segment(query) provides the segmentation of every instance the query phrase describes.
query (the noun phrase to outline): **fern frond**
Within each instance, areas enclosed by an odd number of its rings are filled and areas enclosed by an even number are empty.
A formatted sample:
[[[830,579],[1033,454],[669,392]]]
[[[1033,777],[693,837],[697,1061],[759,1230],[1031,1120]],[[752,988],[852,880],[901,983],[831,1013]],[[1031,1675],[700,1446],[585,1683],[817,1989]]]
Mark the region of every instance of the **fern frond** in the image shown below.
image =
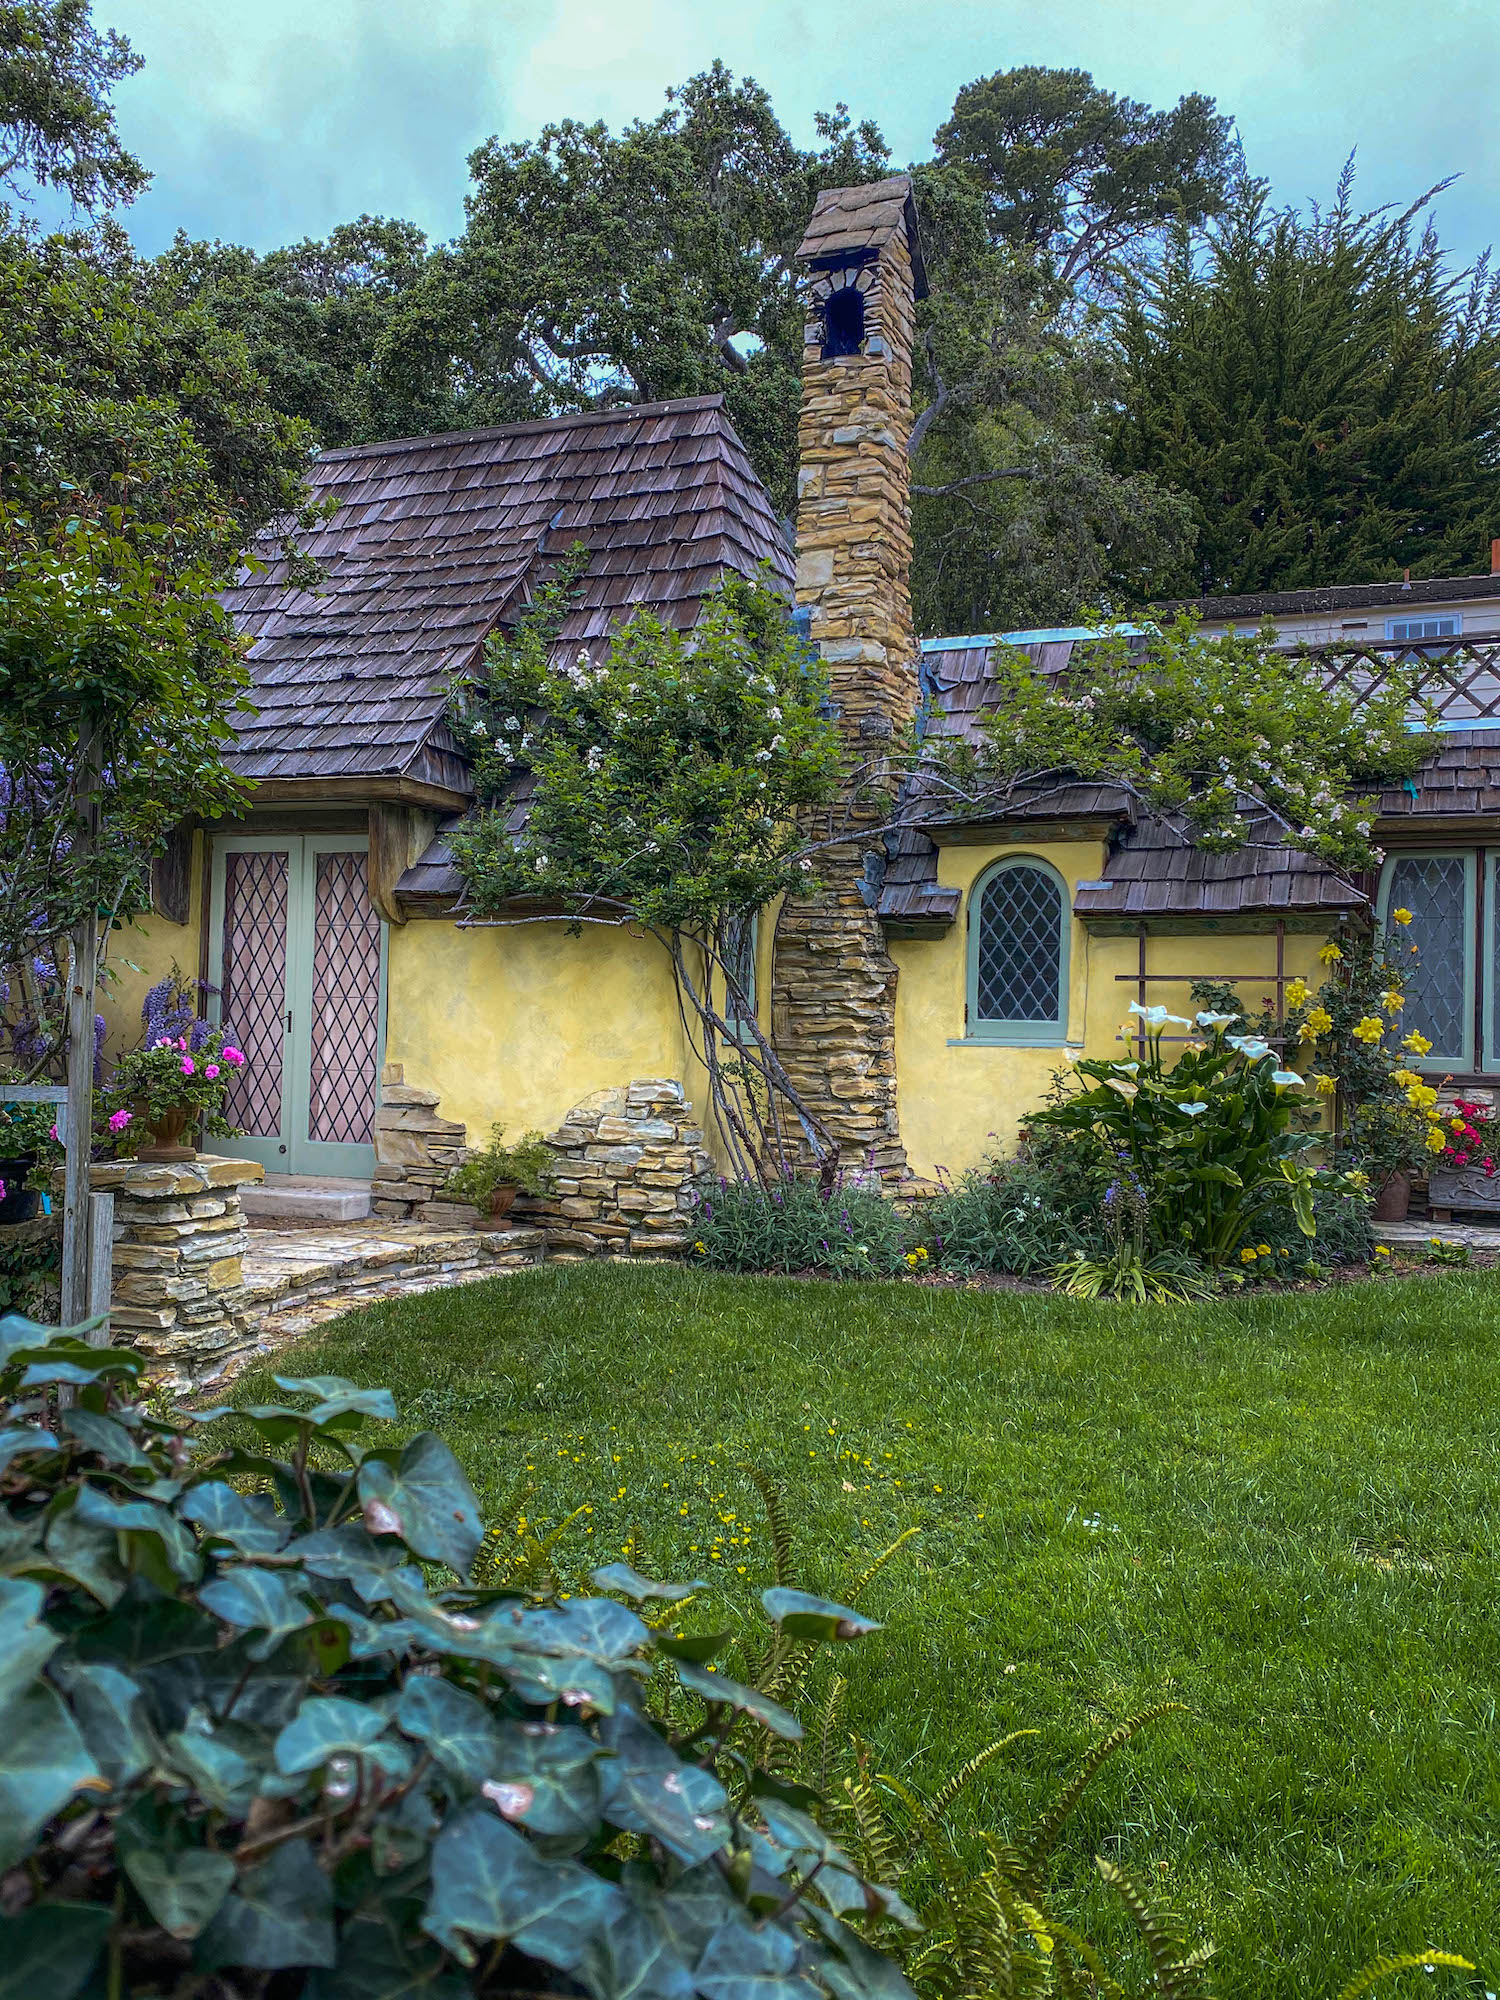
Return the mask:
[[[1033,1890],[1038,1886],[1041,1871],[1063,1827],[1104,1762],[1127,1743],[1145,1726],[1169,1713],[1183,1710],[1184,1704],[1167,1701],[1128,1719],[1115,1730],[1094,1744],[1086,1754],[1079,1768],[1053,1806],[1027,1837],[1022,1848],[1025,1864],[1024,1883]]]
[[[1340,1990],[1336,2000],[1360,2000],[1380,1979],[1402,1971],[1421,1968],[1428,1969],[1438,1966],[1473,1972],[1477,1967],[1458,1955],[1439,1950],[1428,1950],[1391,1956],[1378,1957],[1359,1972]]]
[[[1207,1991],[1202,1975],[1203,1953],[1189,1951],[1180,1922],[1173,1913],[1155,1908],[1139,1884],[1126,1870],[1098,1856],[1095,1863],[1103,1881],[1121,1897],[1146,1946],[1154,1973],[1154,1990],[1164,2000],[1201,2000]]]
[[[535,1484],[523,1475],[511,1488],[493,1521],[485,1534],[470,1566],[469,1581],[477,1587],[492,1580],[498,1568],[502,1545],[507,1546],[525,1507],[536,1490]]]
[[[919,1837],[928,1829],[946,1825],[948,1812],[962,1791],[993,1759],[1020,1738],[1040,1734],[1036,1729],[1020,1729],[1009,1733],[984,1747],[948,1778],[922,1810],[923,1825],[918,1828],[914,1837]]]
[[[839,1601],[850,1607],[856,1606],[863,1592],[908,1541],[921,1532],[919,1526],[913,1525],[907,1528],[857,1576],[839,1597]]]
[[[1057,1946],[1056,1954],[1059,2000],[1092,2000],[1126,2000],[1125,1989],[1109,1973],[1097,1949],[1088,1939],[1068,1925],[1054,1918],[1052,1927]],[[1073,1964],[1075,1957],[1088,1974],[1088,1984],[1068,1983],[1075,1980]]]
[[[761,1495],[771,1533],[773,1578],[775,1586],[783,1588],[792,1587],[792,1546],[790,1529],[785,1510],[782,1492],[763,1470],[755,1466],[746,1467]]]
[[[814,1767],[807,1771],[808,1780],[819,1793],[826,1793],[831,1783],[835,1758],[838,1747],[837,1734],[840,1726],[847,1683],[841,1675],[833,1673],[825,1694],[807,1729],[804,1741],[809,1746],[816,1745]]]
[[[893,1832],[883,1812],[871,1778],[869,1750],[861,1743],[857,1747],[855,1771],[845,1782],[845,1793],[851,1811],[861,1869],[869,1879],[888,1887],[897,1884],[900,1868]]]

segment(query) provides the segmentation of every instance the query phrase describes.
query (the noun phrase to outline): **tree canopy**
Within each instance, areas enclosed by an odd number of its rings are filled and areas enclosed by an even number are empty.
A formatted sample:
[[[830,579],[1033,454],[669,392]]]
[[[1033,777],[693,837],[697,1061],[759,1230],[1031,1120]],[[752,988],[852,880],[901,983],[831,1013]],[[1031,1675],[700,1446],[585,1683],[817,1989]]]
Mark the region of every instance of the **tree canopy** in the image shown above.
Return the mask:
[[[1347,170],[1331,209],[1306,215],[1273,205],[1265,182],[1245,182],[1229,211],[1202,231],[1177,226],[1163,252],[1133,275],[1117,325],[1124,372],[1109,458],[1122,474],[1145,472],[1189,501],[1196,534],[1155,579],[1158,594],[1241,592],[1377,580],[1409,567],[1416,575],[1466,574],[1481,566],[1500,517],[1500,278],[1483,258],[1471,273],[1452,273],[1421,203],[1403,214],[1357,212]]]
[[[26,200],[36,188],[63,188],[78,208],[91,212],[133,199],[150,177],[119,140],[111,94],[116,84],[137,72],[142,62],[122,35],[94,27],[89,0],[0,0],[0,189]]]

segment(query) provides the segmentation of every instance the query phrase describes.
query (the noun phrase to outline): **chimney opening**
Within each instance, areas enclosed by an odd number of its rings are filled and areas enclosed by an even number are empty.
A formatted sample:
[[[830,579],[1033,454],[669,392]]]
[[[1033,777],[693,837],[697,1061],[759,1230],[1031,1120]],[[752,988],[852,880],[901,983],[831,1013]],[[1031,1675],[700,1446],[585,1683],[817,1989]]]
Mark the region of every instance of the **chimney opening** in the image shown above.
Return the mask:
[[[821,353],[824,360],[856,355],[862,352],[865,338],[865,301],[862,293],[853,282],[838,290],[830,292],[823,305],[824,338]]]

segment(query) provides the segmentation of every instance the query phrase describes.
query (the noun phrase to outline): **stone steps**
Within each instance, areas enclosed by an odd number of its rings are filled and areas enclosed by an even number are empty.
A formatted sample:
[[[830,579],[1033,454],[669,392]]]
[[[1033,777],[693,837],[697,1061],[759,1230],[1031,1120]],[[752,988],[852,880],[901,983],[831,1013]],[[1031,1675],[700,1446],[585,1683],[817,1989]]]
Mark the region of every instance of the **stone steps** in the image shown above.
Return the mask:
[[[362,1220],[372,1213],[369,1181],[295,1175],[267,1174],[263,1183],[241,1191],[242,1212],[251,1223],[336,1224]]]
[[[323,1320],[373,1301],[481,1279],[503,1271],[542,1263],[546,1253],[545,1234],[536,1228],[437,1231],[417,1225],[370,1221],[344,1229],[253,1232],[244,1260],[243,1308],[261,1346],[290,1337]]]

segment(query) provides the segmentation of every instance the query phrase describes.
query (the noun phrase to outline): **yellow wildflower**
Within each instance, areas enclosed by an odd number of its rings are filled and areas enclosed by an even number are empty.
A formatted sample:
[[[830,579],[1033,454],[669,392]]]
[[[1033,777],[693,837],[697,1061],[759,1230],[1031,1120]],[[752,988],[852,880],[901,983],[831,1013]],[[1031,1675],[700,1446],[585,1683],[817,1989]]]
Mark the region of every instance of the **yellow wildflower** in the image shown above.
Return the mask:
[[[1391,912],[1391,917],[1394,922],[1404,927],[1412,923],[1412,913],[1408,908],[1400,907]]]
[[[1397,1014],[1405,1005],[1405,996],[1399,989],[1391,988],[1382,993],[1382,1003],[1387,1011],[1392,1014]]]
[[[1435,1154],[1444,1151],[1447,1143],[1440,1126],[1434,1124],[1429,1130],[1426,1137],[1426,1147],[1428,1151]]]
[[[1319,955],[1320,961],[1325,965],[1331,965],[1342,960],[1343,954],[1339,946],[1330,939],[1320,950]]]
[[[1357,1190],[1363,1190],[1369,1186],[1369,1176],[1361,1170],[1355,1169],[1348,1171],[1344,1177],[1347,1185]]]
[[[1270,1246],[1266,1244],[1257,1246],[1256,1255],[1259,1257],[1269,1257],[1273,1254]]]
[[[1331,1097],[1336,1094],[1338,1086],[1336,1078],[1327,1074],[1315,1073],[1313,1080],[1316,1094],[1325,1097]]]
[[[1419,1031],[1414,1030],[1402,1040],[1401,1046],[1419,1056],[1425,1056],[1431,1052],[1433,1043]]]
[[[1386,1026],[1379,1016],[1370,1015],[1362,1018],[1352,1031],[1354,1037],[1371,1046],[1375,1045],[1382,1039]]]
[[[1382,1245],[1376,1245],[1374,1252],[1375,1257],[1389,1257],[1390,1253],[1388,1246]]]
[[[1309,989],[1305,981],[1298,976],[1288,983],[1285,992],[1286,1004],[1293,1009],[1301,1008],[1305,1004],[1309,996]]]
[[[1245,1264],[1254,1263],[1257,1259],[1257,1253],[1254,1249],[1248,1247],[1240,1249],[1240,1261]]]

